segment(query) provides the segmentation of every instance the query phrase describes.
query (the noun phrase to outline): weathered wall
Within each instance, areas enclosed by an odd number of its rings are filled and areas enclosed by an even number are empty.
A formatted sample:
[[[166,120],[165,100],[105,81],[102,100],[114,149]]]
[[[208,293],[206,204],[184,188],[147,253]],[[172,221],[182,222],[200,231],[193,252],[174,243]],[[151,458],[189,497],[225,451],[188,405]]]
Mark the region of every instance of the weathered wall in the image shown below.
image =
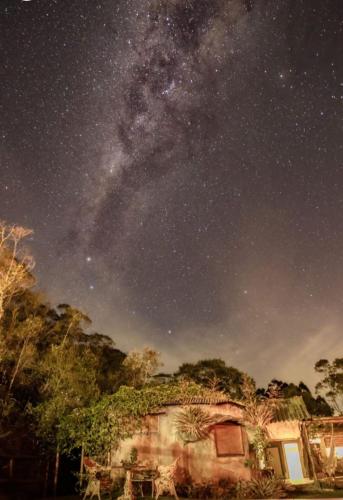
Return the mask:
[[[251,470],[245,466],[245,462],[249,457],[249,447],[246,432],[242,427],[245,456],[217,457],[214,435],[212,430],[208,439],[200,442],[187,444],[185,447],[177,434],[174,423],[176,413],[181,409],[177,406],[170,406],[165,408],[165,413],[159,416],[159,431],[151,434],[138,434],[133,437],[122,442],[118,449],[112,452],[112,466],[121,466],[121,460],[128,460],[132,447],[136,448],[138,452],[138,460],[152,467],[159,465],[170,465],[177,457],[182,456],[178,463],[177,481],[183,482],[189,474],[194,482],[211,481],[217,481],[222,478],[234,481],[241,479],[249,480],[251,476]],[[219,414],[234,418],[242,418],[242,408],[229,404],[220,405],[199,405],[211,414]]]
[[[271,440],[288,440],[292,439],[296,440],[300,438],[300,429],[298,421],[286,421],[284,422],[276,422],[269,424],[267,428],[268,430],[268,434]]]

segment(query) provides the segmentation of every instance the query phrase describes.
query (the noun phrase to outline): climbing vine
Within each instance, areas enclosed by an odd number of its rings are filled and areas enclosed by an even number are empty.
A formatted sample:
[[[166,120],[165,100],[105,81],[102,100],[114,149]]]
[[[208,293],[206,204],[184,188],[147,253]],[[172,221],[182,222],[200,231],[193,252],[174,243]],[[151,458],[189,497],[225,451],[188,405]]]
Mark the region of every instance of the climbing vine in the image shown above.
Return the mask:
[[[141,389],[124,386],[119,389],[115,394],[104,397],[88,408],[76,409],[61,422],[58,433],[58,440],[62,449],[67,452],[74,448],[83,446],[85,453],[100,455],[109,450],[122,440],[130,437],[142,427],[144,416],[148,414],[159,410],[164,404],[172,402],[185,403],[193,396],[210,398],[217,395],[211,391],[192,382],[180,382],[160,385],[147,386]]]

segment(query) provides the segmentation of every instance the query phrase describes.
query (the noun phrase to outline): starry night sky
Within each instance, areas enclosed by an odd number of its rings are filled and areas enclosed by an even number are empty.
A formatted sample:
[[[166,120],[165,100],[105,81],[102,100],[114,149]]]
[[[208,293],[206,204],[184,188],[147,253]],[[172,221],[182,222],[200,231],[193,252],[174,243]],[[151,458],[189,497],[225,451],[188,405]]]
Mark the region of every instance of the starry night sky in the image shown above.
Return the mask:
[[[36,257],[39,286],[53,303],[68,302],[83,309],[93,318],[94,328],[113,337],[118,347],[126,350],[151,345],[162,352],[166,370],[175,370],[181,362],[216,356],[251,374],[262,384],[272,377],[312,383],[315,360],[343,355],[343,0],[17,0],[0,0],[0,175],[0,218],[35,229],[31,246]]]

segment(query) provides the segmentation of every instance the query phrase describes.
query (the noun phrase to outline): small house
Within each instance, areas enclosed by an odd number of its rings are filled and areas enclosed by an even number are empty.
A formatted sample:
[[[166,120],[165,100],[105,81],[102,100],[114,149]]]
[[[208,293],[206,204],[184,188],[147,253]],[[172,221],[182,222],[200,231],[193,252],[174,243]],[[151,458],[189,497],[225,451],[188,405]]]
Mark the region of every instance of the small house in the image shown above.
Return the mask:
[[[208,482],[213,483],[223,479],[233,482],[240,480],[249,480],[251,476],[251,471],[247,464],[249,457],[249,448],[248,437],[243,419],[244,405],[229,399],[223,395],[216,396],[209,399],[201,397],[192,397],[185,401],[171,401],[163,406],[159,412],[149,415],[145,418],[144,427],[131,438],[122,441],[118,448],[111,453],[111,468],[119,474],[122,469],[122,463],[129,461],[133,451],[138,463],[143,464],[148,467],[166,466],[178,459],[178,465],[175,478],[177,482],[182,483],[191,481],[195,483]],[[200,439],[188,441],[180,434],[177,423],[179,415],[187,409],[194,408],[208,416],[209,424],[207,434]]]

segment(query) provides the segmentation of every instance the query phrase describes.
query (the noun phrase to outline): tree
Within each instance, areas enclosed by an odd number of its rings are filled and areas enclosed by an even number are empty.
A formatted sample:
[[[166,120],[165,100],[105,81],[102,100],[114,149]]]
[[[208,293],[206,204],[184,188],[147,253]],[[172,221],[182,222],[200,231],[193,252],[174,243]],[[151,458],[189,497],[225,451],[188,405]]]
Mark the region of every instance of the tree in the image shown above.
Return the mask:
[[[153,376],[162,365],[159,353],[150,348],[145,347],[142,352],[136,351],[130,352],[123,362],[124,376],[127,385],[137,388],[143,387],[147,383],[150,381]]]
[[[284,398],[291,398],[295,396],[301,396],[303,399],[309,413],[313,416],[331,416],[333,412],[331,408],[323,397],[319,395],[314,397],[307,385],[302,382],[297,385],[293,383],[287,383],[273,378],[266,389],[258,389],[256,394],[273,399]]]
[[[319,360],[315,365],[315,371],[321,374],[323,378],[316,386],[316,391],[318,394],[323,393],[325,397],[329,400],[335,413],[342,415],[343,411],[343,358],[337,358],[331,363],[325,359]]]
[[[41,316],[36,315],[31,309],[28,314],[22,315],[20,306],[17,304],[19,296],[16,296],[9,304],[5,310],[0,325],[0,344],[1,348],[0,365],[0,395],[1,399],[0,422],[2,432],[9,428],[13,428],[14,422],[18,425],[23,420],[25,407],[27,402],[34,399],[36,392],[38,380],[36,376],[36,370],[39,358],[39,351],[38,346],[41,333],[44,323]]]
[[[271,399],[265,398],[257,395],[254,381],[249,376],[244,376],[242,389],[243,395],[243,400],[245,405],[244,412],[245,418],[249,425],[253,433],[253,438],[252,442],[259,463],[260,469],[265,469],[266,465],[266,449],[269,443],[267,429],[268,424],[272,422],[275,411]]]
[[[218,359],[210,359],[206,360],[201,360],[194,364],[192,363],[185,363],[180,366],[179,370],[174,374],[177,378],[182,377],[187,378],[205,387],[219,390],[225,393],[234,399],[241,399],[243,395],[242,392],[242,386],[244,374],[237,369],[226,365],[225,361]]]
[[[31,235],[32,231],[23,227],[15,225],[8,225],[4,222],[0,222],[0,320],[2,319],[5,307],[13,296],[24,289],[32,286],[35,282],[31,273],[34,266],[34,259],[26,249],[23,244],[24,239]]]
[[[112,394],[119,389],[120,385],[125,382],[125,378],[127,375],[127,371],[123,365],[123,363],[127,356],[123,352],[116,348],[113,339],[105,335],[97,333],[85,334],[85,342],[90,350],[94,355],[97,361],[96,370],[96,378],[101,394]]]
[[[101,394],[112,393],[118,389],[123,378],[122,363],[126,355],[114,347],[113,340],[97,333],[88,333],[84,331],[90,326],[90,319],[80,311],[66,304],[62,304],[55,309],[50,306],[39,293],[28,290],[24,290],[12,297],[5,307],[3,316],[0,322],[0,436],[16,429],[21,422],[26,425],[34,414],[38,433],[47,446],[55,445],[60,420],[76,407],[89,404]]]
[[[81,349],[69,342],[56,346],[52,346],[50,351],[41,362],[40,370],[45,383],[41,388],[42,401],[34,407],[33,412],[37,419],[37,433],[47,443],[54,447],[59,444],[59,427],[63,419],[74,410],[88,406],[99,398],[100,392],[96,382],[96,359],[87,347]]]

